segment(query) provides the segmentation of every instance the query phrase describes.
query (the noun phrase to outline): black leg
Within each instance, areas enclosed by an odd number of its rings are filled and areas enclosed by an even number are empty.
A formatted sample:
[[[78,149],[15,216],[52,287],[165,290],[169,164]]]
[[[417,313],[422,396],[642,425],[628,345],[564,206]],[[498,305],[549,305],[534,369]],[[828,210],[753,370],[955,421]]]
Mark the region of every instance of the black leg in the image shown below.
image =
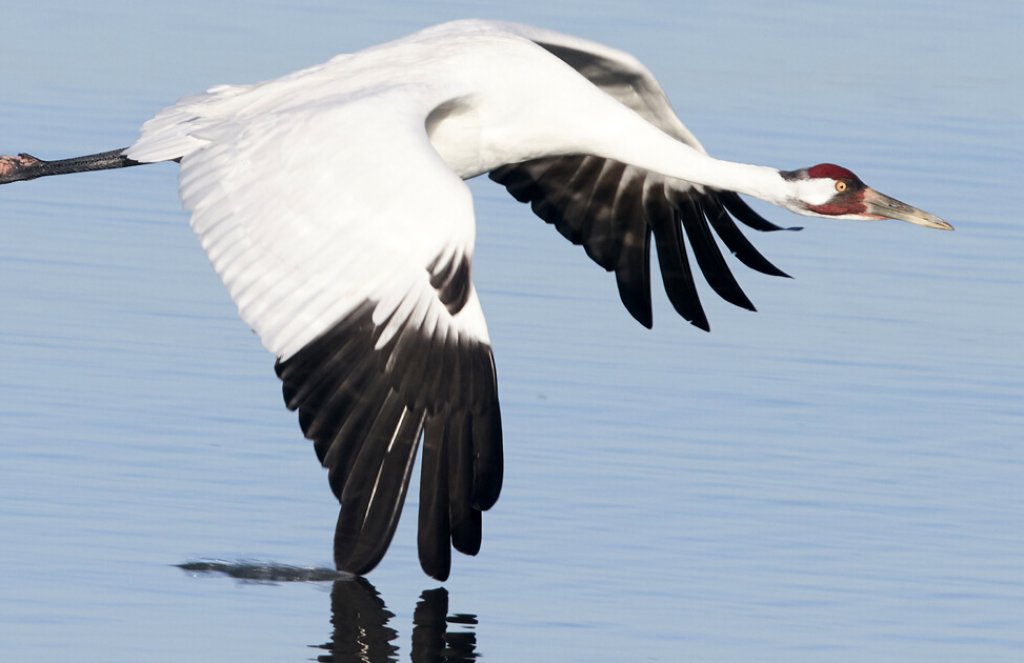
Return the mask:
[[[119,168],[138,165],[141,163],[128,158],[123,153],[128,148],[121,148],[116,150],[62,160],[45,161],[24,153],[14,156],[0,156],[0,184],[33,179],[47,176]]]

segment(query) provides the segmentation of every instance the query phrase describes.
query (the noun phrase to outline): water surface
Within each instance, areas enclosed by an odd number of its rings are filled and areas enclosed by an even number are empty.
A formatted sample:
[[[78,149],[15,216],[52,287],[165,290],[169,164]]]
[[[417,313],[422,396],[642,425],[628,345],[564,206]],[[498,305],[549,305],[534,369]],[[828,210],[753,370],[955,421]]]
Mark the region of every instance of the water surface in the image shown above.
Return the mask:
[[[418,570],[413,517],[403,522],[382,565],[365,582],[264,582],[183,572],[174,565],[195,561],[328,567],[336,506],[313,454],[283,404],[270,359],[242,323],[191,235],[176,196],[176,168],[166,165],[40,181],[0,188],[0,501],[0,650],[4,659],[41,661],[344,660],[349,632],[371,633],[373,660],[408,656],[447,633],[490,661],[595,661],[1012,661],[1024,659],[1024,307],[1024,234],[1018,209],[1024,76],[1018,43],[1024,12],[1017,2],[788,3],[784,9],[745,1],[721,7],[699,3],[378,3],[358,9],[326,2],[178,3],[40,2],[5,13],[0,72],[0,153],[28,151],[47,159],[128,145],[142,121],[177,97],[217,83],[261,80],[446,19],[475,15],[533,22],[602,40],[637,54],[658,75],[688,125],[717,156],[790,168],[828,160],[846,164],[879,189],[950,219],[958,231],[946,234],[910,226],[801,220],[759,205],[773,220],[807,229],[751,238],[793,281],[736,271],[760,312],[752,314],[705,295],[713,334],[688,327],[656,291],[654,331],[640,329],[619,304],[613,279],[491,182],[473,182],[479,222],[476,276],[496,350],[504,413],[507,477],[501,501],[487,516],[480,557],[458,559],[442,592]],[[358,619],[340,608],[365,604]]]

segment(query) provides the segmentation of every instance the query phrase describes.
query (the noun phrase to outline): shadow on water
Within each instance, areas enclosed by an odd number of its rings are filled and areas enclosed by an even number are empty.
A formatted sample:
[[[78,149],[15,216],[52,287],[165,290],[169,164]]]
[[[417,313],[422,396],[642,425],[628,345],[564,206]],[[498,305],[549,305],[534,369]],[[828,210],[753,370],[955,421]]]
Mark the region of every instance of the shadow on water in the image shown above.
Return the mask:
[[[283,582],[317,582],[352,579],[354,575],[328,568],[300,567],[287,565],[251,562],[196,561],[175,565],[179,568],[192,574],[212,574],[225,575],[246,582],[273,584]]]
[[[331,596],[331,622],[333,629],[329,642],[309,646],[326,651],[315,659],[321,662],[346,663],[358,661],[368,663],[399,661],[398,632],[392,622],[396,615],[388,609],[376,588],[364,578],[327,568],[311,568],[261,563],[234,563],[211,561],[200,561],[176,565],[191,574],[214,574],[225,575],[245,582],[264,583],[333,581]],[[411,658],[415,663],[473,661],[477,659],[475,626],[479,622],[473,614],[448,614],[448,591],[442,587],[422,591],[413,614]]]

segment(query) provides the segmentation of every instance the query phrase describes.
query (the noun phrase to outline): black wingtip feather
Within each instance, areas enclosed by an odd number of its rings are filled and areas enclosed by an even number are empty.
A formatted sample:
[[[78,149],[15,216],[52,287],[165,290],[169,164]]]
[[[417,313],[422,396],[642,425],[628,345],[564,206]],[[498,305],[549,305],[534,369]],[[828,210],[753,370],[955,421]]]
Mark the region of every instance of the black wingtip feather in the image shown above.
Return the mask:
[[[393,390],[385,399],[347,478],[342,494],[339,524],[335,539],[335,561],[339,569],[361,575],[376,567],[390,544],[399,520],[423,424],[423,415],[409,410]]]
[[[777,225],[763,218],[741,199],[737,193],[730,191],[718,191],[717,196],[728,210],[737,220],[754,229],[764,232],[771,232],[783,230],[790,231],[802,231],[802,226],[785,227]]]
[[[473,485],[472,506],[480,511],[487,511],[498,501],[503,485],[503,440],[499,402],[496,391],[490,408],[484,413],[474,416],[471,425],[473,457]]]
[[[619,252],[615,268],[615,277],[620,299],[630,315],[646,328],[652,328],[653,322],[650,276],[650,244],[652,231],[645,217],[642,199],[643,193],[643,182],[639,177],[635,177],[623,186],[615,201],[613,209],[613,229],[620,235]]]
[[[710,231],[704,211],[699,202],[692,198],[677,197],[673,202],[685,230],[698,265],[707,282],[717,294],[727,301],[739,307],[752,311],[756,310],[752,303],[740,287],[732,273]]]
[[[407,320],[407,325],[384,348],[375,348],[381,330],[372,323],[372,305],[361,306],[293,356],[275,364],[287,402],[298,410],[299,421],[328,472],[330,487],[341,503],[335,537],[335,563],[339,569],[359,575],[371,571],[385,554],[398,523],[421,433],[426,426],[420,519],[421,566],[432,577],[445,580],[450,572],[452,548],[473,555],[479,550],[482,528],[479,505],[492,506],[501,490],[503,468],[501,427],[493,356],[488,345],[450,328],[424,328],[421,320]],[[456,458],[441,428],[453,419],[463,423]]]
[[[709,198],[705,203],[704,207],[707,218],[716,233],[730,251],[744,264],[754,270],[768,275],[792,278],[765,258],[742,233],[736,224],[726,211],[721,201],[715,198]]]
[[[450,419],[447,440],[448,512],[452,546],[460,552],[470,555],[476,555],[480,548],[482,536],[482,523],[481,512],[474,504],[474,484],[476,480],[476,473],[474,465],[474,441],[471,428],[474,420],[466,416],[455,416]],[[488,481],[487,476],[482,476],[480,481]]]
[[[441,581],[448,579],[451,566],[451,548],[450,543],[448,455],[446,425],[441,417],[432,417],[424,429],[418,531],[418,550],[421,567],[429,576]]]
[[[465,518],[457,522],[452,521],[452,546],[461,553],[471,556],[477,555],[480,551],[482,540],[482,512],[472,507],[465,511]]]
[[[775,225],[758,214],[734,192],[685,186],[632,166],[590,155],[572,155],[539,159],[503,166],[490,173],[491,179],[504,185],[518,201],[530,203],[535,213],[575,243],[583,245],[588,255],[597,263],[615,272],[620,298],[631,316],[648,329],[654,324],[650,300],[649,243],[652,229],[666,290],[675,310],[693,325],[706,331],[710,328],[695,288],[683,243],[668,226],[682,222],[694,258],[712,289],[725,300],[747,310],[757,310],[732,274],[709,224],[723,244],[744,264],[757,271],[774,276],[790,277],[759,253],[736,226],[736,221],[759,231],[800,230]],[[651,228],[637,229],[637,218]]]
[[[699,297],[687,257],[680,225],[668,203],[662,198],[652,195],[646,195],[644,201],[648,221],[651,225],[654,237],[666,293],[675,310],[692,325],[709,332],[710,326]]]

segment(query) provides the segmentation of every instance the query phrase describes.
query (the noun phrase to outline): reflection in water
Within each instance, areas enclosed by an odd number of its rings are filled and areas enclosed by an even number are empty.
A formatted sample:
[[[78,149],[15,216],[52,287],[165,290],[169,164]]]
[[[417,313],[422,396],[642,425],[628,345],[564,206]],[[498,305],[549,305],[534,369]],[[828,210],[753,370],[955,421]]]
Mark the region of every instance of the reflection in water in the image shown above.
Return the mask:
[[[351,661],[381,662],[398,660],[397,631],[386,624],[396,615],[388,610],[376,589],[363,578],[356,577],[350,580],[335,580],[331,594],[331,622],[334,628],[331,641],[317,646],[331,653],[318,656],[317,661],[347,663]]]
[[[413,616],[412,658],[414,662],[440,661],[462,662],[476,660],[476,635],[473,627],[478,623],[475,615],[467,614],[448,615],[448,591],[442,587],[422,592]],[[469,628],[459,631],[448,631],[448,624],[462,625]]]
[[[395,615],[387,609],[378,592],[364,577],[335,581],[331,595],[333,634],[332,642],[318,646],[329,651],[316,660],[323,662],[346,663],[357,661],[368,663],[398,661],[398,647],[394,644],[399,634],[387,624]],[[449,623],[472,627],[477,623],[476,616],[463,614],[448,616],[448,592],[443,587],[422,592],[414,612],[411,659],[416,663],[439,662],[468,662],[476,659],[476,634],[472,630],[448,631]]]
[[[363,662],[369,663],[398,661],[398,631],[388,624],[396,615],[388,609],[376,588],[364,578],[325,568],[310,568],[264,563],[235,563],[215,561],[198,561],[178,565],[181,569],[194,574],[217,573],[248,582],[268,583],[333,581],[331,596],[331,622],[334,631],[329,642],[314,647],[328,652],[317,657],[317,661],[337,663]],[[448,591],[442,587],[423,591],[414,611],[411,658],[416,663],[439,662],[459,663],[476,660],[476,616],[469,614],[448,615]],[[461,630],[449,631],[449,625],[461,626]]]

